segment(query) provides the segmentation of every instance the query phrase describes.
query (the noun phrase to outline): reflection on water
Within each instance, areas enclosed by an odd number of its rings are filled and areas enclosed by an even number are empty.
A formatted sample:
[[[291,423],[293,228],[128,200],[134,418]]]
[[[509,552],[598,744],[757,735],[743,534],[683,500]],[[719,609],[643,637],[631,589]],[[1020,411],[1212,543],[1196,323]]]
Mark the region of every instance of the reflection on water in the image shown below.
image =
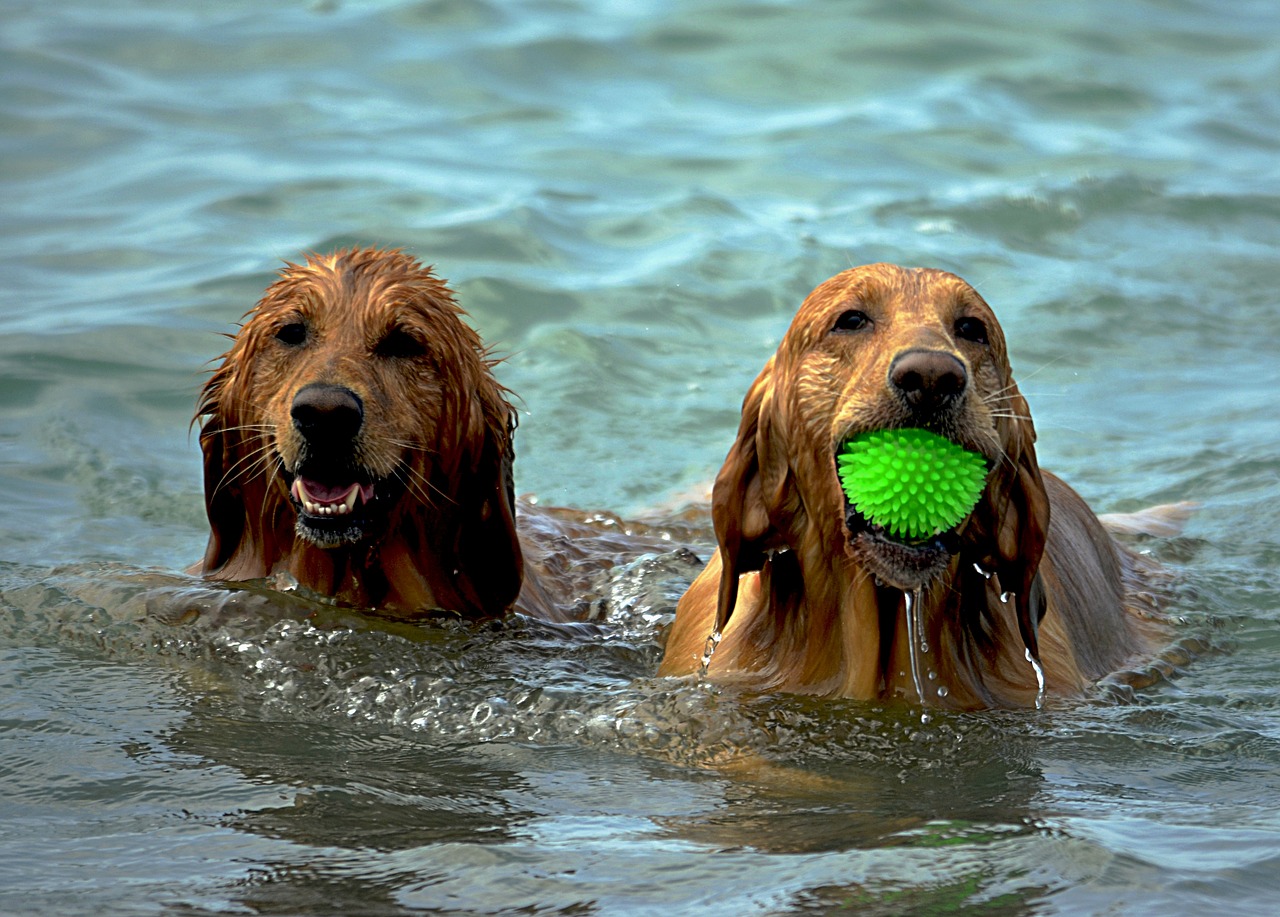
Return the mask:
[[[1274,4],[1121,0],[1046,6],[982,0],[954,8],[926,3],[409,0],[301,5],[65,2],[8,8],[0,32],[6,91],[0,95],[0,492],[0,913],[763,913],[1270,913],[1280,855],[1280,715],[1276,704],[1280,483],[1274,419],[1280,328],[1274,285],[1280,124]],[[1033,713],[919,716],[908,708],[737,695],[694,682],[653,679],[663,627],[696,562],[659,548],[580,585],[587,624],[409,625],[251,589],[209,589],[180,575],[205,543],[198,454],[187,427],[206,364],[285,258],[351,244],[403,245],[451,280],[520,402],[516,486],[548,503],[637,515],[679,493],[704,492],[736,429],[741,398],[807,291],[840,268],[880,260],[953,269],[975,285],[998,312],[1039,431],[1038,455],[1104,512],[1191,498],[1204,505],[1184,536],[1148,545],[1183,578],[1173,610],[1220,649],[1121,704],[1114,692]]]

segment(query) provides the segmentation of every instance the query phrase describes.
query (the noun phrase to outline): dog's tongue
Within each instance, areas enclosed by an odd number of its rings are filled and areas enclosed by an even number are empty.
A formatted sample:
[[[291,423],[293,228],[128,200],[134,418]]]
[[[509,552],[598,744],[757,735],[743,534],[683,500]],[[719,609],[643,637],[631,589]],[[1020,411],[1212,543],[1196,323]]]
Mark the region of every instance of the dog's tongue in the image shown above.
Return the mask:
[[[301,487],[313,502],[329,503],[343,501],[347,498],[353,488],[352,484],[333,486],[326,485],[313,480],[304,478],[300,480]]]
[[[374,486],[351,483],[343,485],[329,485],[308,478],[298,477],[293,486],[294,496],[301,501],[319,504],[335,504],[352,502],[353,491],[358,491],[360,501],[368,502],[372,497]]]

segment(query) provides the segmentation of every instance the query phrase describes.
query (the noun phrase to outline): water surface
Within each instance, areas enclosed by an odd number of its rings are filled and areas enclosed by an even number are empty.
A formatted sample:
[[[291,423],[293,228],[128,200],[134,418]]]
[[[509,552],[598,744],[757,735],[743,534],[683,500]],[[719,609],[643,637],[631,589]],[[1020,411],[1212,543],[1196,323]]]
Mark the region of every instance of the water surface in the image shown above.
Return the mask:
[[[1269,1],[1118,0],[1049,6],[995,2],[441,0],[291,4],[8,3],[0,19],[0,491],[0,912],[54,914],[761,913],[1270,913],[1280,882],[1280,712],[1276,699],[1280,478],[1277,448],[1280,216],[1280,21]],[[522,397],[517,486],[549,502],[632,513],[709,481],[731,441],[742,396],[809,288],[846,266],[880,260],[952,269],[974,283],[1000,315],[1040,432],[1039,455],[1103,512],[1186,498],[1204,505],[1184,537],[1148,546],[1184,577],[1174,610],[1225,648],[1127,705],[1100,698],[1034,713],[939,716],[925,728],[908,708],[736,696],[655,677],[659,626],[697,566],[677,555],[642,559],[600,582],[605,618],[592,626],[400,627],[336,610],[177,629],[140,616],[140,593],[158,581],[176,589],[205,541],[198,452],[187,426],[207,364],[284,260],[353,243],[403,246],[451,280],[482,335],[507,356],[499,375]]]

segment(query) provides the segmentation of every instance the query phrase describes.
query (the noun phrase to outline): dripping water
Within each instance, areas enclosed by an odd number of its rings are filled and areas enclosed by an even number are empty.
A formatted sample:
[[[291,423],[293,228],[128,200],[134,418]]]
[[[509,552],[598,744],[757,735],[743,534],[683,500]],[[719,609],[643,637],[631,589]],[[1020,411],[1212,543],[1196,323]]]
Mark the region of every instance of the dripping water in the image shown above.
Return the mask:
[[[704,652],[700,659],[701,667],[699,675],[703,677],[707,676],[710,663],[715,651],[722,639],[722,633],[718,628],[708,636],[704,645]]]
[[[1045,698],[1045,677],[1043,668],[1039,659],[1032,652],[1028,646],[1024,653],[1026,659],[1032,667],[1035,673],[1037,681],[1037,693],[1035,701],[1035,708],[1038,710],[1043,709]]]
[[[1031,666],[1035,674],[1037,682],[1037,692],[1035,702],[1035,709],[1043,709],[1046,694],[1045,675],[1041,661],[1032,651],[1029,645],[1024,650],[1024,657]],[[1013,592],[1005,591],[999,597],[1002,603],[1007,604],[1013,596]]]
[[[921,590],[917,589],[904,594],[907,631],[909,647],[909,657],[912,680],[922,707],[927,703],[920,672],[921,668],[920,656],[927,653],[929,649],[922,625],[921,610],[923,604]],[[930,722],[930,716],[926,710],[921,712],[921,723]]]

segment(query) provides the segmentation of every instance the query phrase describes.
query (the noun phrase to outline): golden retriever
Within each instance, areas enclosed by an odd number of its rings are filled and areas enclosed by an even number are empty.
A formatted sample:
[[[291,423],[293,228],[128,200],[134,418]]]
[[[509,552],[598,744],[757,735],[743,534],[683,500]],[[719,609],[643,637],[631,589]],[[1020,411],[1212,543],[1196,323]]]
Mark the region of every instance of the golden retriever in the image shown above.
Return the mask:
[[[807,297],[781,343],[745,396],[738,435],[714,484],[712,507],[718,551],[680,601],[659,674],[682,675],[707,667],[710,678],[751,688],[863,699],[899,696],[946,708],[1030,705],[1049,693],[1072,694],[1151,651],[1161,629],[1140,580],[1139,558],[1115,542],[1081,498],[1063,482],[1038,467],[1030,411],[1011,374],[1003,333],[990,307],[968,283],[947,272],[875,264],[846,271],[821,284]],[[850,509],[837,476],[836,454],[844,442],[859,432],[906,427],[926,428],[986,457],[990,472],[977,508],[951,531],[919,542],[896,538]]]
[[[397,251],[353,249],[287,266],[250,313],[203,390],[197,409],[210,537],[198,572],[213,580],[238,581],[272,577],[354,606],[409,613],[444,608],[472,618],[501,614],[513,605],[522,586],[522,554],[516,534],[512,471],[515,412],[492,372],[493,361],[444,282],[410,256]]]
[[[197,409],[210,534],[204,557],[192,570],[215,582],[263,581],[387,616],[412,617],[442,613],[470,619],[494,618],[514,610],[549,621],[590,618],[598,604],[601,571],[648,552],[668,552],[703,536],[697,514],[653,524],[624,521],[611,514],[542,506],[513,498],[513,438],[517,416],[505,389],[493,376],[493,359],[442,279],[403,252],[364,248],[309,256],[304,264],[288,264],[247,317],[201,393]]]

